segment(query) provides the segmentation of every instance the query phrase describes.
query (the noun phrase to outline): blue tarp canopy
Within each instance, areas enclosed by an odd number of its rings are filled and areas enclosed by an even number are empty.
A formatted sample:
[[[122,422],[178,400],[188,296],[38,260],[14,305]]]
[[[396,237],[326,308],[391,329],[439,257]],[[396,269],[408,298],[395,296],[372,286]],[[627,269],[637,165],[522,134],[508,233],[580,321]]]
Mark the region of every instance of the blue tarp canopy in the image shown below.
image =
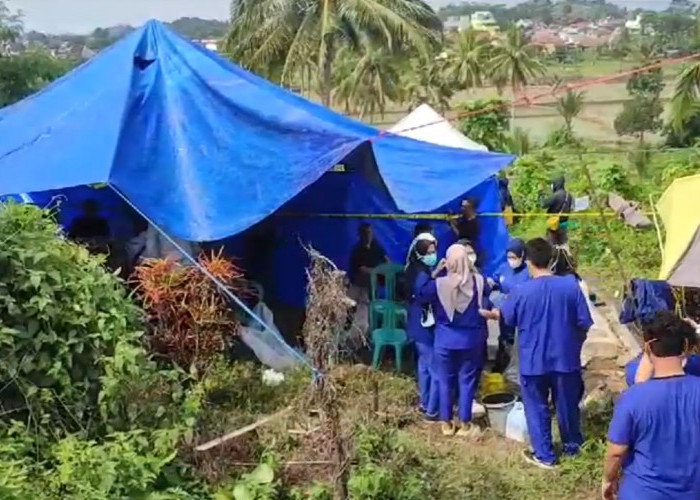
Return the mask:
[[[389,134],[381,134],[378,130],[308,101],[246,71],[202,47],[180,37],[157,21],[152,21],[34,96],[0,111],[0,196],[21,193],[53,193],[102,182],[121,194],[167,233],[190,241],[214,241],[237,235],[276,212],[319,213],[415,213],[457,208],[460,197],[472,191],[482,200],[481,211],[499,211],[494,175],[512,161],[512,156],[443,147]],[[280,217],[286,238],[303,237],[324,252],[323,240],[331,240],[329,252],[343,259],[354,239],[358,220]],[[377,233],[387,246],[408,241],[413,222],[383,220]],[[501,218],[489,218],[487,247],[494,255],[507,237]],[[341,161],[346,167],[344,172],[328,171]],[[333,250],[342,244],[346,251]]]

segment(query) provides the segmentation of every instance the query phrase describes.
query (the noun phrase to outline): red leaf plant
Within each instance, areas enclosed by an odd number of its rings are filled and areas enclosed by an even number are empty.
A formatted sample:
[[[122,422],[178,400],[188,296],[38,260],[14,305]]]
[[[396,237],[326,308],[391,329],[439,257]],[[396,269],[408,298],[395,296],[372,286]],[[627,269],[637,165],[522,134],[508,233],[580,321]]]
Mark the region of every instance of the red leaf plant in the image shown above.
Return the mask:
[[[228,340],[237,335],[240,324],[229,301],[212,280],[196,267],[183,265],[171,259],[147,259],[135,269],[131,280],[136,286],[135,291],[146,312],[150,328],[149,343],[152,351],[167,358],[184,368],[196,367],[199,371],[205,369],[225,347]],[[198,256],[198,262],[231,291],[239,296],[248,294],[248,288],[241,269],[219,252]]]

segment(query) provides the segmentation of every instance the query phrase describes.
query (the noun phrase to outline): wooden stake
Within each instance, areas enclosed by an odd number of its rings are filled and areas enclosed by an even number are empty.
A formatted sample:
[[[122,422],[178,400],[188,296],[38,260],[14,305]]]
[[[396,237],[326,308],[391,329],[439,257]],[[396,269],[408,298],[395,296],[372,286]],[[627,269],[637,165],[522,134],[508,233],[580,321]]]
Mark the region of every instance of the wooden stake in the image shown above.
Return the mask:
[[[240,436],[252,431],[261,426],[286,415],[291,412],[292,407],[288,407],[272,415],[267,416],[249,425],[210,441],[196,447],[195,450],[199,452],[206,451],[222,444],[232,439]]]

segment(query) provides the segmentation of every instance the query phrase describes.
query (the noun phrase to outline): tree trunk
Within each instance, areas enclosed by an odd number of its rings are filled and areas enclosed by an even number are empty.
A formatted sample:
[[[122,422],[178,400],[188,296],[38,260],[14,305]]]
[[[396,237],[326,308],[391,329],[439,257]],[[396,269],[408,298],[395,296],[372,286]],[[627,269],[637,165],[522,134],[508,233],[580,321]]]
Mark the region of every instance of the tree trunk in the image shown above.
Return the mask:
[[[326,34],[326,54],[325,58],[322,62],[321,73],[321,100],[323,105],[330,108],[331,102],[331,96],[333,83],[332,80],[333,75],[332,72],[332,66],[334,55],[334,40],[332,34]]]

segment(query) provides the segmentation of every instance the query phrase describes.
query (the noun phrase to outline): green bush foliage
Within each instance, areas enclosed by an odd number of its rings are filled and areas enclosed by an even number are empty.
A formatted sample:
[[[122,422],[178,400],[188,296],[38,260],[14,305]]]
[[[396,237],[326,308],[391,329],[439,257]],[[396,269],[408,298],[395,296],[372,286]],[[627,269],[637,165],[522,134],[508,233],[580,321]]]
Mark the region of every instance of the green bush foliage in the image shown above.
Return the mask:
[[[503,100],[498,99],[478,100],[465,103],[459,108],[463,115],[458,124],[459,130],[473,140],[488,147],[489,151],[503,151],[508,148],[509,138],[507,134],[510,121],[508,108]],[[486,112],[478,112],[484,109],[490,109]]]
[[[0,249],[0,359],[0,380],[2,408],[5,413],[10,412],[12,417],[54,432],[81,430],[93,419],[105,365],[120,343],[137,345],[142,332],[140,312],[129,299],[117,278],[105,270],[100,259],[90,256],[84,248],[57,238],[58,226],[40,210],[31,206],[11,204],[0,208],[0,233],[3,239]]]

